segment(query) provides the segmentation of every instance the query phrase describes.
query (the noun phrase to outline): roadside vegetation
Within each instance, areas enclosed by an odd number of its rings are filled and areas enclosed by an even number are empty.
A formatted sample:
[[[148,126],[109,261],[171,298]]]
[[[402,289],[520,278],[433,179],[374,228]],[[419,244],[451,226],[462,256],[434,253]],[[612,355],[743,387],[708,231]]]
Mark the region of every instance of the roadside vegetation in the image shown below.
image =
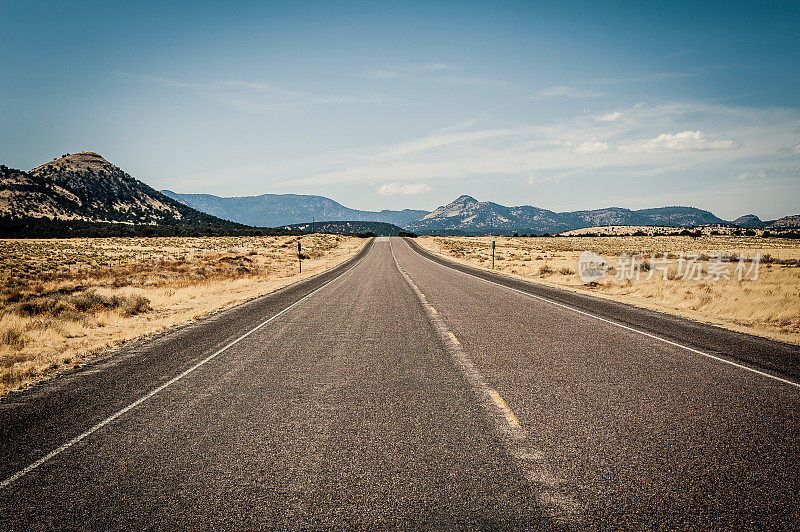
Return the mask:
[[[323,271],[351,257],[365,244],[365,240],[350,236],[316,234],[303,236],[127,238],[49,240],[0,240],[0,395],[84,363],[92,357],[131,340],[202,317]],[[303,271],[298,273],[297,241],[302,243]]]
[[[456,261],[487,269],[491,268],[491,241],[496,240],[495,270],[506,275],[583,292],[744,332],[800,345],[800,241],[794,239],[723,235],[693,237],[686,236],[552,237],[517,238],[513,237],[420,237],[416,241],[427,249]],[[577,274],[578,255],[583,251],[591,251],[602,256],[610,266],[604,278],[585,284]],[[618,258],[622,255],[641,255],[642,266],[638,279],[620,275]],[[749,258],[745,265],[749,269],[753,264],[749,259],[760,254],[758,277],[754,280],[752,271],[740,282],[733,273],[740,255]],[[699,279],[689,279],[678,271],[680,254],[698,256]],[[720,254],[731,274],[730,279],[710,277]],[[649,266],[653,253],[660,260],[666,259],[666,280],[662,270],[651,276]]]

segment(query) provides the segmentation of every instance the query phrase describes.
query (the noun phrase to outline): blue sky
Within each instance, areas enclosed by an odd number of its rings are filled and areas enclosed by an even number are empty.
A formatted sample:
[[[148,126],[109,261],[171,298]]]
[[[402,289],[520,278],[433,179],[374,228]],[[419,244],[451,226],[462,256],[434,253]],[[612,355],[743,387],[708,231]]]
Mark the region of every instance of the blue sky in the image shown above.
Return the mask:
[[[508,205],[529,204],[556,210],[693,204],[729,219],[751,211],[766,219],[800,212],[800,3],[594,2],[406,2],[402,3],[264,2],[0,2],[0,162],[26,170],[65,152],[96,151],[153,187],[230,196],[269,193],[323,194],[357,209],[435,208],[464,193]]]

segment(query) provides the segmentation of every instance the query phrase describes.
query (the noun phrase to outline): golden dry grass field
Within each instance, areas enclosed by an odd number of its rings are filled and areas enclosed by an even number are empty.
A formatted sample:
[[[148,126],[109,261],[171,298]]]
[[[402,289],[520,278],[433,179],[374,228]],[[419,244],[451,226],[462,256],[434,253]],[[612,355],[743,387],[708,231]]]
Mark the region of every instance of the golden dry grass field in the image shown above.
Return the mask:
[[[506,275],[587,293],[732,329],[800,345],[800,240],[719,235],[695,238],[674,236],[652,237],[568,237],[535,238],[477,237],[420,237],[416,241],[427,249],[456,261],[487,269],[491,268],[491,239],[496,241],[495,270]],[[610,267],[604,278],[595,283],[585,284],[576,273],[578,257],[582,251],[591,251],[602,256]],[[619,255],[640,255],[641,269],[638,279],[630,278],[630,260],[619,262]],[[761,255],[756,279],[753,261],[744,262],[743,281],[737,279],[738,256],[750,257]],[[690,270],[688,258],[692,255],[698,256],[690,275],[681,275]],[[714,275],[720,263],[730,278]],[[657,267],[649,269],[654,253]],[[678,272],[681,254],[685,258]]]
[[[0,396],[31,383],[57,374],[64,369],[82,364],[91,357],[131,340],[205,316],[326,270],[354,255],[366,244],[366,239],[334,235],[308,235],[300,237],[304,259],[302,275],[298,272],[297,237],[228,237],[112,238],[53,240],[0,240]]]

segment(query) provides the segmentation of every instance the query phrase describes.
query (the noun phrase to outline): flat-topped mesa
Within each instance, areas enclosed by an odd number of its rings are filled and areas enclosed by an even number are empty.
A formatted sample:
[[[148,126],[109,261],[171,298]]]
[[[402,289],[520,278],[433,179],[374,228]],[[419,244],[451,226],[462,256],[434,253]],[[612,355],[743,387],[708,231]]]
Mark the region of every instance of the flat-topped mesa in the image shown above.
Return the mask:
[[[747,214],[733,220],[732,224],[739,227],[748,228],[762,228],[767,224],[754,214]]]
[[[115,210],[136,211],[141,206],[147,211],[175,211],[167,205],[161,195],[143,183],[139,182],[120,168],[111,163],[95,152],[82,152],[63,156],[33,169],[29,175],[67,190],[78,197],[81,204],[111,211]],[[107,219],[109,215],[104,213],[102,219]],[[134,221],[133,215],[128,221]]]

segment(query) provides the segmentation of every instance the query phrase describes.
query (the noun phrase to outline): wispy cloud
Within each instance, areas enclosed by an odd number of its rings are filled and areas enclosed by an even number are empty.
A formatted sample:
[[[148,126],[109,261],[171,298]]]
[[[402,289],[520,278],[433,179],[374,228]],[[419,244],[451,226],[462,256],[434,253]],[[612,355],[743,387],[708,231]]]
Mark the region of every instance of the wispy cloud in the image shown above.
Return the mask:
[[[378,194],[387,196],[400,194],[405,195],[415,195],[424,194],[430,191],[431,187],[424,183],[420,183],[402,184],[398,182],[391,182],[379,186],[377,190]]]
[[[622,113],[616,111],[614,112],[608,113],[595,117],[595,120],[601,122],[612,122],[617,120],[622,117]]]
[[[608,85],[632,83],[641,83],[675,79],[697,76],[699,73],[675,72],[658,72],[656,73],[649,73],[624,77],[608,78],[601,78],[584,81],[571,85],[560,85],[548,87],[533,95],[530,99],[565,98],[581,99],[586,98],[595,98],[604,96],[603,92],[597,90],[592,86],[603,85]]]
[[[435,72],[442,71],[446,71],[457,70],[457,67],[446,63],[429,63],[417,67],[417,70]]]
[[[393,79],[397,78],[400,74],[400,72],[396,70],[382,69],[375,71],[366,73],[365,77],[372,79]]]
[[[594,90],[586,89],[570,86],[560,85],[562,86],[554,86],[543,89],[532,97],[533,99],[554,98],[593,98],[602,96],[603,93]]]
[[[389,67],[365,73],[364,76],[371,79],[394,79],[406,74],[413,74],[437,72],[442,72],[458,70],[458,67],[445,63],[439,62],[437,63],[411,64]]]
[[[508,81],[489,78],[474,77],[466,76],[454,76],[451,75],[447,76],[437,76],[434,80],[459,84],[481,86],[492,86],[497,87],[509,85]]]
[[[462,70],[457,66],[445,63],[428,63],[426,64],[417,64],[388,67],[364,73],[363,76],[369,79],[382,80],[405,79],[409,80],[442,82],[458,84],[482,86],[505,86],[509,84],[504,80],[468,75],[457,75],[453,72]]]
[[[648,153],[686,151],[731,150],[736,148],[734,141],[727,139],[707,139],[703,132],[699,131],[685,131],[674,134],[663,133],[654,138],[636,140],[631,143],[621,145],[618,150],[625,153]]]
[[[434,134],[415,140],[396,145],[384,151],[375,157],[376,160],[381,160],[394,159],[454,144],[472,143],[490,138],[507,136],[516,134],[519,131],[515,129],[491,129],[489,130],[477,130],[454,133],[440,133]]]
[[[587,154],[603,153],[609,151],[609,145],[607,142],[603,142],[595,140],[591,140],[583,142],[574,149],[574,153],[581,155]]]
[[[742,172],[736,175],[736,178],[742,180],[756,178],[762,179],[767,177],[767,172],[762,169],[758,170],[755,170]]]
[[[123,74],[124,77],[142,82],[181,89],[210,98],[242,111],[267,114],[276,114],[298,112],[314,106],[337,104],[377,103],[387,100],[383,95],[359,95],[321,94],[309,91],[284,88],[274,83],[265,81],[251,81],[238,79],[198,81],[192,82],[150,75]]]

